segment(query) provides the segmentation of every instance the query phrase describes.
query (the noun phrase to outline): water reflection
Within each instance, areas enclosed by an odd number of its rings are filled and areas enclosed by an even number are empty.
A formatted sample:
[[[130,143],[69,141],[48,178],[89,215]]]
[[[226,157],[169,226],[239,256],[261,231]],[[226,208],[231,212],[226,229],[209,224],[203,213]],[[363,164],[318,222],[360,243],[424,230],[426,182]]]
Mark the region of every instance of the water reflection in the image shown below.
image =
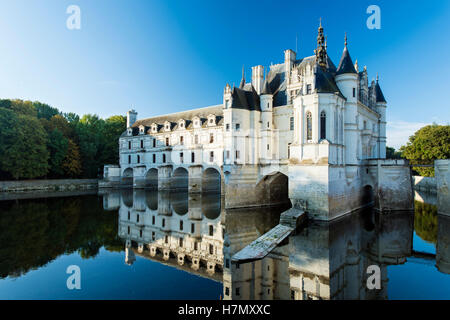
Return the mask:
[[[231,257],[240,250],[279,223],[279,216],[287,207],[233,210],[225,210],[220,195],[189,195],[185,193],[174,193],[138,190],[104,194],[105,203],[119,205],[119,237],[125,242],[127,264],[133,263],[136,255],[151,259],[200,276],[223,282],[223,299],[387,299],[389,282],[387,266],[404,264],[410,256],[422,257],[420,252],[413,251],[414,215],[410,212],[395,213],[382,215],[368,208],[331,223],[310,222],[282,243],[263,260],[237,265],[231,263]],[[437,235],[438,246],[437,267],[441,272],[449,272],[448,218],[442,218],[439,222],[442,227]],[[381,289],[368,289],[366,283],[368,277],[367,268],[372,265],[380,266],[381,273]],[[424,235],[432,223],[428,223],[425,205],[418,205],[421,210],[416,220],[422,231],[417,233]]]

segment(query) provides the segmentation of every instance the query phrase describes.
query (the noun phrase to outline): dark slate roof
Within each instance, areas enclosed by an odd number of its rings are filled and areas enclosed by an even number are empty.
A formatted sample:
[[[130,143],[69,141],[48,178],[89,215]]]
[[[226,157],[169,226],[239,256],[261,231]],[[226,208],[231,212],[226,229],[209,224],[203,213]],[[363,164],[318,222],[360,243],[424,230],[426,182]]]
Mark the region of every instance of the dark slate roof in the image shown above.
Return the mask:
[[[345,99],[338,87],[334,79],[334,75],[329,71],[320,67],[317,63],[316,63],[314,73],[315,71],[315,82],[314,87],[316,92],[319,93],[335,93],[344,98]]]
[[[164,124],[165,121],[168,121],[176,125],[180,119],[190,120],[196,116],[202,119],[202,120],[206,119],[208,115],[213,114],[217,116],[223,116],[223,105],[217,105],[215,106],[211,106],[209,107],[196,109],[180,112],[154,117],[139,120],[135,122],[132,126],[133,128],[138,127],[141,125],[149,126],[153,123],[156,123],[160,125]],[[186,122],[186,127],[191,126],[191,123]],[[159,129],[163,127],[159,126]]]
[[[376,102],[381,102],[386,103],[386,101],[383,94],[378,82],[377,80],[375,87]]]
[[[270,91],[273,95],[273,105],[274,107],[286,105],[287,103],[286,87],[285,74],[285,64],[283,63],[281,64],[271,65],[268,73],[266,78],[269,84]]]
[[[349,73],[353,73],[355,74],[357,73],[349,53],[347,46],[345,46],[339,65],[336,72],[337,75]]]
[[[246,90],[234,87],[232,90],[232,103],[231,108],[245,109],[251,111],[255,110],[260,111],[260,99],[255,89],[251,85],[251,90]]]

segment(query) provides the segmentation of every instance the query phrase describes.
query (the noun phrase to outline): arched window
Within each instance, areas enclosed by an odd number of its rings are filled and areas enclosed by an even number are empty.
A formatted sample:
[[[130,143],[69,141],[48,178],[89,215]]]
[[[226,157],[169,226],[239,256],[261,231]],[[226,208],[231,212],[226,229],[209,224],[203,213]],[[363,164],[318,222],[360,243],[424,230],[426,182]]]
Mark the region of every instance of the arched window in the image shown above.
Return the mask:
[[[320,117],[320,139],[326,139],[326,115],[325,111],[322,111]]]
[[[312,140],[312,116],[311,112],[308,111],[306,115],[306,122],[307,139],[308,141]]]

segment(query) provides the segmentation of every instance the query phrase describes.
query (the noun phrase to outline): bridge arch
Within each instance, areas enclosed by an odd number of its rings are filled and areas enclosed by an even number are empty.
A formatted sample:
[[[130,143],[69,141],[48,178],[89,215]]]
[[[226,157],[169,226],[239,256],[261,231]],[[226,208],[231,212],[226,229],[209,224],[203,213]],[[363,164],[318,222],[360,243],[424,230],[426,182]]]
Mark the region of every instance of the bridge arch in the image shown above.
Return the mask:
[[[285,203],[289,202],[289,197],[288,176],[278,171],[275,171],[264,176],[258,183],[257,188],[264,198],[262,199],[267,199],[269,205],[273,205]]]
[[[173,173],[171,181],[171,189],[176,190],[188,190],[189,180],[189,174],[187,169],[183,167],[177,167],[173,172]]]
[[[374,189],[371,185],[365,185],[362,190],[362,197],[361,195],[362,206],[373,206],[375,202],[375,198]]]
[[[204,170],[202,174],[202,192],[211,193],[220,193],[221,191],[221,175],[220,173],[217,169],[210,167]]]
[[[131,186],[133,185],[133,169],[129,167],[130,168],[127,168],[123,171],[122,176],[121,183],[122,185]]]
[[[158,188],[158,169],[154,168],[152,168],[148,170],[145,177],[145,187],[156,189]]]

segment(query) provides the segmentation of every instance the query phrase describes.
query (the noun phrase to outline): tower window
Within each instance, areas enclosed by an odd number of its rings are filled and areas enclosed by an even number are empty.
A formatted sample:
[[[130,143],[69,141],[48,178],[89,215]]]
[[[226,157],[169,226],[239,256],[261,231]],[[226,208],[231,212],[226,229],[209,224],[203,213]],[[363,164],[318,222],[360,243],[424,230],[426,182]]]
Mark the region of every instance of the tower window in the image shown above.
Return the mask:
[[[156,139],[153,139],[153,148],[157,147],[156,146]]]
[[[180,220],[180,231],[184,230],[183,229],[183,222],[184,221]]]
[[[152,216],[152,225],[155,225],[155,216]]]
[[[130,165],[131,161],[131,155],[128,155],[128,162]]]
[[[184,136],[180,136],[180,144],[183,145],[184,145]]]
[[[167,136],[165,141],[167,142],[165,142],[166,146],[169,146],[169,139]]]
[[[152,156],[153,163],[156,163],[156,156],[154,153]]]
[[[193,223],[191,223],[191,233],[194,233],[195,231],[195,224]]]
[[[128,144],[128,149],[131,149],[131,141],[129,141]]]
[[[356,97],[356,88],[353,88],[353,97]]]
[[[213,225],[210,225],[209,228],[209,235],[212,236],[213,236],[214,229]]]
[[[227,123],[226,126],[226,131],[229,131],[230,129],[230,124]]]
[[[238,150],[236,150],[236,154],[235,157],[236,159],[240,159],[240,151]]]
[[[290,117],[290,130],[293,131],[294,129],[294,117]]]
[[[191,163],[194,163],[195,161],[195,154],[193,151],[191,154]]]
[[[307,124],[306,128],[307,134],[307,139],[308,141],[312,140],[312,116],[311,112],[308,111],[306,115]]]
[[[236,131],[239,131],[240,129],[240,125],[238,122],[236,125]]]
[[[312,92],[311,88],[311,84],[307,84],[306,91],[307,91],[306,94],[311,94],[311,90]]]
[[[214,143],[214,134],[212,133],[210,133],[210,143]]]
[[[166,154],[163,154],[163,163],[166,163]]]
[[[180,156],[180,163],[183,163],[184,161],[183,151],[182,153],[181,151]]]
[[[270,122],[267,122],[267,128],[270,128]]]
[[[320,139],[326,139],[326,115],[325,111],[322,111],[320,117]]]
[[[210,153],[210,162],[213,162],[214,160],[214,153],[212,150]]]
[[[143,148],[144,146],[144,141],[142,140],[140,140],[140,147]]]
[[[137,155],[137,163],[140,163],[140,157],[141,156]]]

